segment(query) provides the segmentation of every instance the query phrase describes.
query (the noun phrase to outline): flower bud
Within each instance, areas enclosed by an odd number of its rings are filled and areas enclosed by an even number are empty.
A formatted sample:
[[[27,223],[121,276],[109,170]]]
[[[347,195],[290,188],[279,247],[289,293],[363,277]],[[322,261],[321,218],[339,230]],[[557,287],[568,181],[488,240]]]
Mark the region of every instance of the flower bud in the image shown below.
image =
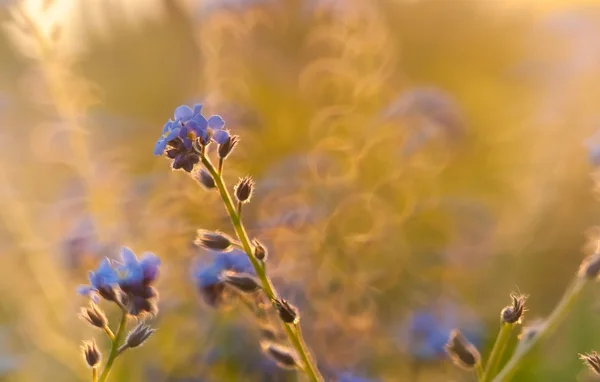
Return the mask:
[[[132,329],[127,336],[125,343],[125,346],[129,348],[134,348],[140,346],[157,330],[152,328],[148,325],[146,325],[141,321],[137,326]]]
[[[300,317],[298,312],[296,308],[287,302],[286,300],[281,299],[279,300],[275,300],[274,303],[277,310],[282,321],[286,322],[284,323],[297,324],[299,321]]]
[[[250,176],[246,176],[239,181],[235,188],[235,192],[237,200],[242,203],[249,202],[253,192],[255,185],[254,181]]]
[[[275,361],[279,367],[287,369],[292,369],[297,367],[301,365],[301,362],[297,358],[293,350],[293,349],[280,345],[270,342],[265,342],[261,345],[264,353]]]
[[[204,169],[201,169],[201,170],[195,173],[194,177],[204,188],[208,190],[215,189],[216,187],[215,181],[210,173]]]
[[[202,246],[207,249],[212,250],[223,252],[229,251],[231,249],[232,239],[227,235],[223,233],[219,232],[215,232],[204,230],[198,230],[196,239],[195,244]]]
[[[222,159],[226,159],[237,145],[239,142],[239,136],[235,135],[233,135],[228,138],[226,142],[220,145],[219,144],[218,153],[220,158]]]
[[[480,362],[480,354],[474,345],[466,339],[462,333],[457,329],[455,329],[451,332],[449,340],[445,347],[446,351],[452,360],[456,365],[465,369],[472,369]]]
[[[255,258],[261,261],[266,261],[268,254],[267,250],[257,239],[253,239],[252,243],[254,246],[254,254]]]
[[[589,280],[593,280],[597,279],[600,273],[600,253],[596,253],[587,257],[583,260],[579,269],[578,275]]]
[[[584,354],[580,354],[579,357],[588,367],[594,374],[599,375],[600,375],[600,356],[596,351],[592,351],[594,352]]]
[[[88,321],[92,325],[99,328],[104,328],[108,323],[106,316],[102,309],[97,306],[94,302],[90,302],[90,306],[85,308],[82,307],[80,316]]]
[[[97,347],[97,346],[94,340],[90,341],[83,341],[81,348],[84,358],[89,367],[95,368],[99,365],[101,358],[101,354]]]
[[[525,302],[528,296],[522,295],[512,294],[511,297],[512,301],[512,305],[506,307],[502,310],[501,315],[501,319],[504,323],[511,324],[520,323],[524,312],[526,311]]]
[[[241,291],[247,293],[252,293],[257,291],[261,289],[261,285],[255,277],[249,274],[244,273],[226,272],[221,277],[223,281]]]

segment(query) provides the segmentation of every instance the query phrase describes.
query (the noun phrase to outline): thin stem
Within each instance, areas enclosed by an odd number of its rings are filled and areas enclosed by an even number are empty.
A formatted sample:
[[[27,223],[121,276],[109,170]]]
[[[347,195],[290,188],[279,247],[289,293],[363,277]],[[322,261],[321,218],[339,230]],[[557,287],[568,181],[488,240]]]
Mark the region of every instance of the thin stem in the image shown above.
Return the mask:
[[[494,345],[486,366],[485,371],[481,379],[482,382],[486,381],[494,376],[497,368],[502,358],[503,353],[513,328],[513,324],[503,322],[499,331],[498,336]]]
[[[476,371],[477,381],[481,382],[484,381],[484,371],[481,362],[478,362],[475,367],[476,369]]]
[[[121,342],[124,335],[127,322],[127,313],[123,310],[123,315],[120,322],[115,338],[112,342],[111,350],[106,364],[104,368],[100,377],[99,382],[105,382],[110,372],[116,357],[120,354],[119,349],[119,343]]]
[[[530,339],[526,343],[522,343],[513,356],[492,382],[498,382],[507,381],[511,378],[521,365],[523,361],[535,346],[539,343],[541,339],[555,330],[565,317],[569,310],[573,305],[581,294],[587,280],[582,277],[576,276],[576,278],[572,283],[563,296],[561,300],[547,319],[537,334]]]
[[[112,342],[116,341],[115,340],[115,336],[114,334],[108,325],[105,325],[103,328],[104,331]]]
[[[222,174],[223,170],[223,166],[224,162],[223,158],[219,158],[218,167],[218,173],[221,174]]]
[[[252,265],[266,295],[272,301],[277,300],[278,296],[276,291],[270,280],[267,276],[265,270],[254,256],[250,240],[232,199],[228,191],[223,179],[206,156],[202,154],[201,158],[202,162],[213,177],[217,186],[236,233]],[[304,342],[301,337],[299,327],[282,322],[284,328],[291,344],[292,344],[304,363],[303,369],[311,381],[320,382],[324,381],[314,363]]]
[[[241,220],[242,208],[242,202],[238,201],[237,206],[237,210],[236,210],[238,215],[240,218]]]
[[[97,367],[93,367],[92,370],[92,382],[97,382],[98,378],[98,371]]]

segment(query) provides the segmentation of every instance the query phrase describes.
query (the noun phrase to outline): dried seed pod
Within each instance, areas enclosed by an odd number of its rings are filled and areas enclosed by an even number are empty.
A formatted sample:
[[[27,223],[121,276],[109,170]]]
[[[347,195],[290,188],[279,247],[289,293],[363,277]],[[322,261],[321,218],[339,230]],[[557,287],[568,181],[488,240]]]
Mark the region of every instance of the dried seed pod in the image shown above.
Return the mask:
[[[81,310],[80,316],[86,320],[92,325],[99,328],[103,328],[109,323],[103,310],[96,305],[92,300],[89,307],[82,307]]]
[[[588,367],[594,374],[599,375],[600,375],[600,355],[595,351],[590,352],[592,353],[580,354],[579,357]]]
[[[596,280],[600,273],[600,252],[595,254],[591,255],[584,259],[581,264],[579,270],[578,275],[589,280]]]
[[[301,366],[301,362],[297,358],[293,349],[275,343],[269,342],[262,342],[262,349],[264,353],[276,362],[279,367],[288,369],[292,369]]]
[[[457,329],[455,329],[451,332],[449,340],[445,347],[446,351],[452,360],[456,365],[465,369],[473,369],[480,361],[480,355],[476,347]]]
[[[501,320],[505,323],[511,324],[520,323],[524,313],[527,309],[526,310],[525,304],[527,296],[523,295],[513,294],[511,296],[512,301],[511,305],[504,308],[501,313]]]
[[[297,309],[285,300],[281,299],[276,301],[275,299],[274,304],[278,312],[280,317],[284,322],[292,324],[296,324],[300,321],[300,317]]]
[[[255,187],[255,183],[250,176],[247,176],[241,179],[235,187],[235,192],[237,200],[242,203],[246,203],[250,201],[252,195]]]
[[[210,173],[204,169],[202,169],[196,173],[195,172],[194,177],[205,189],[210,190],[215,189],[216,185],[214,179]]]
[[[195,244],[199,245],[207,249],[222,252],[226,252],[231,249],[232,241],[231,237],[223,233],[216,231],[214,232],[201,229],[197,231],[197,236],[195,242]]]
[[[266,260],[268,256],[268,252],[266,248],[256,239],[253,239],[252,243],[254,246],[254,254],[255,258],[261,261],[266,261]]]
[[[141,321],[137,326],[132,329],[127,336],[125,343],[125,346],[129,348],[134,348],[142,345],[156,330],[152,328],[148,325],[146,325]]]
[[[246,293],[253,293],[261,289],[261,286],[258,280],[253,276],[246,273],[224,272],[221,277],[223,281],[239,290],[240,291]]]
[[[101,353],[98,348],[94,340],[90,341],[84,341],[81,347],[82,353],[85,360],[88,366],[92,368],[96,368],[99,364],[101,359]]]
[[[240,140],[239,136],[235,135],[231,135],[233,136],[229,136],[229,137],[225,143],[219,145],[218,152],[220,158],[224,160],[225,159],[230,155],[235,147],[236,147]]]

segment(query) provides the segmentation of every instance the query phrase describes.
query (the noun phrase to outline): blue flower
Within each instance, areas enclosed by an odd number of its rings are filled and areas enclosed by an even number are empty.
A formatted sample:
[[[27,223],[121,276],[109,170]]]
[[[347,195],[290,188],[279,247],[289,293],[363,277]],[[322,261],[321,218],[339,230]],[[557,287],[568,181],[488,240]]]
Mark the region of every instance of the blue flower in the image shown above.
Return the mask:
[[[447,303],[437,309],[442,309],[441,314],[435,314],[429,310],[419,310],[410,315],[408,322],[402,330],[401,337],[405,351],[417,360],[426,361],[440,360],[446,357],[445,345],[449,339],[450,333],[454,328],[460,328],[468,339],[477,346],[481,343],[483,331],[479,323],[468,317],[460,317],[457,315],[460,310],[465,310],[451,304]]]
[[[254,270],[250,261],[244,251],[236,248],[228,252],[211,252],[213,257],[212,262],[208,263],[199,263],[195,268],[192,275],[203,297],[208,304],[215,306],[220,302],[222,293],[224,289],[224,285],[221,279],[222,272],[231,271],[239,273],[246,273],[255,274]]]
[[[158,276],[161,260],[155,255],[149,252],[145,253],[139,261],[137,257],[133,251],[126,247],[121,248],[121,256],[123,263],[119,270],[124,273],[124,276],[119,280],[121,285],[127,285],[131,286],[140,285],[148,285],[155,281]]]
[[[89,272],[89,280],[90,284],[79,286],[77,290],[79,294],[91,297],[94,301],[98,302],[99,298],[98,293],[102,291],[111,289],[118,284],[119,280],[117,273],[111,264],[109,259],[105,258],[101,263],[96,271]]]
[[[156,143],[154,150],[154,155],[162,155],[166,148],[168,143],[178,137],[180,133],[180,126],[175,122],[170,120],[164,125],[161,136]]]
[[[338,382],[374,382],[374,380],[357,376],[351,373],[347,372],[343,373],[339,376]]]
[[[212,138],[216,143],[221,144],[226,143],[230,136],[229,132],[224,129],[225,122],[221,116],[217,115],[212,115],[208,120],[208,126],[212,129],[213,133]]]

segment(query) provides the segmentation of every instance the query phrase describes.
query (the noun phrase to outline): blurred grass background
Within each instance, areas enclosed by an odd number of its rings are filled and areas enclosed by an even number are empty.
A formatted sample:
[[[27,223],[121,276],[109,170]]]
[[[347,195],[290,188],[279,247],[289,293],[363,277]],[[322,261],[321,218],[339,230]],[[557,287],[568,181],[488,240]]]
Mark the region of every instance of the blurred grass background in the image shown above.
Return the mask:
[[[4,31],[0,39],[0,381],[86,381],[89,375],[78,353],[80,340],[96,335],[76,315],[84,299],[74,292],[102,256],[114,257],[119,244],[157,253],[164,261],[160,283],[161,311],[155,322],[160,329],[146,346],[119,359],[112,381],[292,381],[293,373],[275,373],[259,354],[256,326],[241,307],[213,310],[200,300],[189,270],[201,254],[192,245],[196,228],[230,229],[218,196],[206,193],[182,173],[169,171],[167,162],[152,155],[153,144],[176,105],[203,102],[208,114],[219,113],[243,140],[226,167],[230,183],[249,172],[258,182],[257,194],[244,216],[252,234],[270,244],[273,279],[286,297],[302,308],[305,337],[325,371],[351,370],[384,381],[469,381],[442,356],[418,356],[404,334],[412,313],[427,310],[447,319],[449,306],[454,321],[481,334],[481,350],[486,355],[497,331],[498,315],[513,290],[531,295],[525,323],[546,315],[556,303],[583,256],[595,247],[599,212],[592,152],[600,141],[584,144],[600,125],[600,1],[350,0],[179,1],[173,0],[5,1],[0,10]],[[554,336],[531,359],[514,381],[558,381],[589,380],[576,354],[600,348],[598,292],[591,289]]]

